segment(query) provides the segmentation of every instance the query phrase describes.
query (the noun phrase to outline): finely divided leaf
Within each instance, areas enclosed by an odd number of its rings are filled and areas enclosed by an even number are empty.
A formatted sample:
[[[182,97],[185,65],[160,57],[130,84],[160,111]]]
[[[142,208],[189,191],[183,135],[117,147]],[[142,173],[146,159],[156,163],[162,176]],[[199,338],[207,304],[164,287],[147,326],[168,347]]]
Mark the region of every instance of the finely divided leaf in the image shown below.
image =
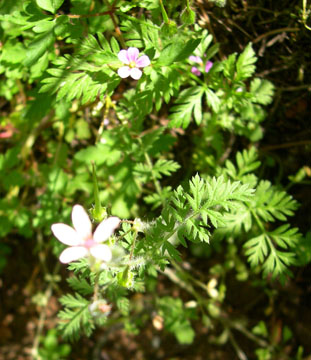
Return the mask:
[[[262,80],[258,78],[255,78],[251,83],[250,87],[250,91],[253,97],[252,101],[263,105],[267,105],[271,103],[273,98],[274,92],[274,86],[270,81],[266,80]]]
[[[235,81],[239,81],[243,80],[252,76],[255,70],[255,66],[254,64],[257,60],[255,53],[252,47],[251,43],[249,43],[244,50],[240,55],[236,63],[236,76]]]
[[[195,86],[190,88],[183,90],[180,94],[174,105],[171,109],[173,113],[170,116],[171,121],[169,125],[172,127],[180,127],[187,128],[190,122],[193,114],[195,120],[197,124],[200,124],[202,120],[202,96],[205,90],[198,86]]]

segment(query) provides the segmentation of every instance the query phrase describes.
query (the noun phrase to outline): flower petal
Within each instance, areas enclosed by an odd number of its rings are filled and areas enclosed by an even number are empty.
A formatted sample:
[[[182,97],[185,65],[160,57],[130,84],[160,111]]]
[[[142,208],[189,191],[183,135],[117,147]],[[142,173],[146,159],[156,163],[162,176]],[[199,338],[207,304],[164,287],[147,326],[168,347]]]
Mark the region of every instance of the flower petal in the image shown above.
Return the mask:
[[[81,205],[76,205],[73,207],[72,214],[72,221],[75,229],[78,234],[81,238],[81,243],[91,237],[92,237],[92,225],[88,215],[84,209]]]
[[[213,62],[209,61],[207,61],[205,67],[205,72],[208,73],[212,67],[213,66]]]
[[[60,261],[65,264],[79,259],[84,257],[88,254],[88,250],[84,247],[80,246],[73,246],[75,247],[70,247],[64,250],[61,254],[59,258]]]
[[[119,225],[121,220],[117,217],[110,217],[107,219],[102,221],[97,227],[95,231],[93,236],[93,240],[98,243],[106,241],[112,234],[114,231]]]
[[[190,57],[189,55],[189,60],[200,64],[203,62],[202,60],[199,56],[195,56],[191,55]]]
[[[75,230],[71,227],[65,224],[59,223],[51,225],[51,229],[55,237],[61,242],[67,245],[73,246],[81,244],[80,243],[80,238]]]
[[[198,76],[202,75],[201,74],[201,73],[198,69],[197,67],[192,67],[191,70],[192,73]]]
[[[100,244],[93,246],[90,250],[91,255],[97,259],[107,262],[109,262],[110,261],[112,257],[112,253],[109,247],[110,246],[108,246],[104,244]]]
[[[129,47],[127,51],[127,57],[130,63],[132,61],[136,62],[137,59],[139,54],[139,50],[135,47]]]
[[[130,74],[130,68],[127,66],[125,66],[118,69],[118,75],[122,78],[127,78]]]
[[[128,58],[127,50],[122,50],[118,53],[118,57],[121,62],[128,65],[130,62]]]
[[[142,71],[137,68],[133,68],[131,69],[130,70],[130,75],[133,79],[137,80],[141,78],[142,74]]]
[[[150,65],[150,60],[148,56],[144,55],[140,57],[139,57],[136,62],[136,66],[139,67],[145,67],[149,65]]]

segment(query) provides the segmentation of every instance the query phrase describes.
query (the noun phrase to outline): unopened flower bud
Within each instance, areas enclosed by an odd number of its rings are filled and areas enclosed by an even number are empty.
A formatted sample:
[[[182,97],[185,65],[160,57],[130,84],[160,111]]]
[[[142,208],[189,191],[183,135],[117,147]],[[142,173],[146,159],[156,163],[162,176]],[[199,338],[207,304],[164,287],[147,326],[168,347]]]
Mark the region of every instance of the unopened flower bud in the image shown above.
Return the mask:
[[[161,27],[161,33],[166,36],[171,36],[175,34],[176,34],[177,30],[177,25],[174,21],[170,20],[169,21],[168,23],[164,23]]]
[[[187,25],[191,25],[195,23],[195,12],[191,9],[185,8],[181,15],[181,19],[183,23]]]

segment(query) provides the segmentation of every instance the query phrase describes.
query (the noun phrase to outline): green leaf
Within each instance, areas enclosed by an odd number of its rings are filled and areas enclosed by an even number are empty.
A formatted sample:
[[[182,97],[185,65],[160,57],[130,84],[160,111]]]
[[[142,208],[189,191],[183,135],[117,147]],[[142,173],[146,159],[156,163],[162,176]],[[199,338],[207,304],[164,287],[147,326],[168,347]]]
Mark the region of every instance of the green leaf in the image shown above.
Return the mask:
[[[212,110],[217,113],[219,110],[220,103],[220,99],[218,97],[211,89],[207,88],[205,91],[206,99],[207,103]]]
[[[60,8],[64,1],[65,0],[36,0],[38,6],[43,9],[49,11],[53,13],[57,13],[55,12]]]
[[[174,42],[166,46],[162,51],[157,61],[157,65],[163,66],[167,66],[173,63],[173,62],[182,61],[190,56],[194,51],[199,44],[201,40],[202,39],[191,39],[187,42],[186,43],[180,39],[176,39]]]
[[[192,344],[193,341],[195,336],[195,332],[188,321],[184,321],[186,322],[181,323],[176,330],[175,335],[179,343],[182,344],[186,345],[187,344]]]
[[[253,96],[252,101],[263,105],[267,105],[271,103],[272,101],[273,96],[274,92],[274,86],[271,82],[267,80],[263,80],[256,78],[251,82],[250,91]]]
[[[254,212],[265,221],[275,221],[275,219],[284,221],[289,216],[294,215],[294,210],[298,209],[298,202],[289,195],[284,191],[279,191],[276,187],[272,186],[269,181],[261,180],[257,188],[253,204],[252,205],[253,212]]]
[[[152,170],[154,174],[157,179],[161,179],[162,178],[162,174],[168,176],[172,175],[170,174],[177,171],[180,167],[180,165],[174,161],[172,160],[158,159],[156,163],[153,165],[153,169]]]
[[[257,60],[255,53],[252,47],[251,43],[249,43],[244,50],[240,55],[236,63],[236,81],[240,81],[250,77],[254,72],[255,70],[255,66],[254,64]]]
[[[81,333],[85,333],[88,337],[94,329],[94,325],[91,321],[91,315],[89,311],[89,301],[85,299],[80,295],[76,293],[75,295],[65,295],[60,298],[60,302],[66,308],[60,312],[59,315],[60,322],[59,323],[59,327],[63,332],[63,337],[73,339],[78,339],[81,335]]]
[[[274,279],[278,276],[284,277],[285,274],[292,274],[288,268],[290,265],[294,265],[296,262],[294,250],[302,235],[299,233],[297,228],[292,228],[287,224],[285,224],[273,231],[262,234],[247,241],[244,246],[246,249],[245,253],[248,257],[248,260],[252,266],[256,266],[262,264],[265,275],[271,274]],[[276,247],[278,246],[287,251],[281,251]]]
[[[26,57],[24,61],[24,65],[28,67],[34,64],[48,49],[50,47],[53,45],[55,38],[54,34],[52,30],[49,31],[41,35],[37,36],[29,45],[26,52]]]
[[[193,114],[195,120],[197,124],[200,124],[202,120],[202,96],[204,93],[204,89],[198,85],[193,87],[189,88],[182,91],[171,109],[172,113],[170,116],[171,121],[169,125],[172,127],[180,127],[187,128],[190,123]]]

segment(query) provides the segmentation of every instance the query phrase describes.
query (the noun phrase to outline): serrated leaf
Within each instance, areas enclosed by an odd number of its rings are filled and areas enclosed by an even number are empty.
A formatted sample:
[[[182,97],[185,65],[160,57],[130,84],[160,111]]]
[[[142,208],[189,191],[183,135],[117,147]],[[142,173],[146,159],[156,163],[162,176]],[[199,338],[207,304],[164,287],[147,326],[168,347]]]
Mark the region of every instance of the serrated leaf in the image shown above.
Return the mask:
[[[266,80],[262,80],[258,78],[256,78],[251,82],[250,91],[253,97],[253,101],[260,104],[265,105],[267,105],[271,103],[273,97],[274,91],[274,86],[270,81]]]
[[[171,109],[172,113],[170,116],[171,121],[169,125],[172,127],[180,127],[187,128],[191,120],[193,114],[195,120],[197,124],[200,124],[202,120],[202,97],[204,90],[200,86],[195,86],[182,91]]]
[[[249,43],[241,54],[240,54],[236,63],[236,76],[235,81],[240,81],[250,77],[254,73],[255,69],[255,65],[254,64],[257,60],[256,56],[251,43]]]
[[[208,89],[205,89],[206,100],[208,105],[214,112],[219,112],[220,100],[216,94],[211,89],[207,88]]]
[[[152,168],[153,173],[157,179],[161,179],[162,178],[162,174],[168,176],[172,175],[170,174],[177,171],[180,167],[180,165],[174,161],[173,160],[159,159],[158,159],[156,163],[153,166],[153,170]]]

